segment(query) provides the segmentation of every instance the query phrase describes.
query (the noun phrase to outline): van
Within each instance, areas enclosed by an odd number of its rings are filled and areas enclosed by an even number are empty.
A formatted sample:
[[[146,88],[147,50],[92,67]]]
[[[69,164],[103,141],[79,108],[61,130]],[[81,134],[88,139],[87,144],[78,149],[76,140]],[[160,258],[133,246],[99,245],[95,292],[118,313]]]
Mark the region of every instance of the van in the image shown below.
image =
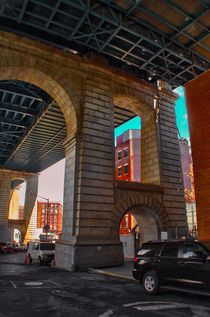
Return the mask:
[[[50,263],[53,259],[54,261],[55,251],[55,243],[47,241],[43,242],[39,241],[34,241],[30,242],[27,252],[27,255],[28,263],[37,262],[40,266],[44,263]]]

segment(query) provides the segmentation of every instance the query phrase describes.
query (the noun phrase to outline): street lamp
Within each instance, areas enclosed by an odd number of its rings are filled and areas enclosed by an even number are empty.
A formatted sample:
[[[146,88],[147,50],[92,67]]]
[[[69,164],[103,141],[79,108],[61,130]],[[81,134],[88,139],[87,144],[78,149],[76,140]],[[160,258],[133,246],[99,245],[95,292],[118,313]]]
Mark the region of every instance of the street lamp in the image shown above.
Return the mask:
[[[48,222],[49,218],[48,220],[49,216],[49,210],[50,212],[49,208],[50,206],[49,202],[49,198],[41,197],[43,196],[37,196],[47,201],[47,210],[45,211],[47,211],[46,215],[47,213],[46,218],[46,223],[43,228],[45,229],[46,233],[46,239],[47,241],[48,233],[48,232],[50,228],[50,226]]]

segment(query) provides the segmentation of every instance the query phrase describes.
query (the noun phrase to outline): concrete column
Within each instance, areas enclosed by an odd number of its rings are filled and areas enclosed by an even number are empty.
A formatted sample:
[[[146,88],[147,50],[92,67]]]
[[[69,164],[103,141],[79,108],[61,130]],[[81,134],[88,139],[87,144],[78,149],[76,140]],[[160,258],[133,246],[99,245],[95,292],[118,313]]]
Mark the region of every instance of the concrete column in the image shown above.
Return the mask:
[[[39,174],[34,174],[36,175],[29,176],[27,179],[26,191],[25,198],[24,215],[25,225],[22,230],[22,236],[25,242],[29,241],[29,240],[33,239],[35,231],[35,229],[37,225],[37,218],[36,207],[35,205],[38,192],[38,186]]]
[[[77,194],[78,171],[79,157],[79,148],[80,142],[78,136],[73,136],[64,143],[65,153],[65,168],[64,191],[63,214],[63,218],[62,239],[56,243],[56,247],[55,262],[57,267],[65,269],[71,271],[75,269],[75,254],[76,246],[75,225]]]
[[[9,208],[10,197],[11,185],[11,181],[9,176],[4,173],[0,173],[1,178],[0,187],[0,241],[10,241],[11,239],[11,231],[8,226]]]
[[[167,230],[169,234],[169,238],[176,238],[187,235],[187,227],[186,208],[183,187],[183,182],[180,151],[176,123],[174,104],[175,100],[163,97],[160,97],[159,104],[159,113],[157,125],[159,141],[160,161],[161,185],[164,189],[163,202],[165,209],[168,214],[167,218],[165,220],[164,230]]]
[[[63,239],[66,241],[61,241],[57,244],[56,251],[56,266],[62,267],[69,270],[78,269],[82,270],[91,267],[98,267],[121,264],[123,263],[123,248],[118,236],[116,237],[112,219],[112,211],[114,204],[114,191],[113,186],[114,164],[114,137],[113,106],[110,91],[109,77],[89,69],[84,92],[82,133],[70,150],[68,158],[69,162],[66,163],[65,195],[64,214],[64,224]],[[62,258],[62,253],[66,255],[65,260],[65,264]]]
[[[160,184],[160,168],[159,157],[158,146],[157,131],[155,119],[155,115],[154,111],[151,111],[151,112],[142,117],[142,121],[141,156],[141,172],[142,180],[141,178],[142,183],[147,183]]]

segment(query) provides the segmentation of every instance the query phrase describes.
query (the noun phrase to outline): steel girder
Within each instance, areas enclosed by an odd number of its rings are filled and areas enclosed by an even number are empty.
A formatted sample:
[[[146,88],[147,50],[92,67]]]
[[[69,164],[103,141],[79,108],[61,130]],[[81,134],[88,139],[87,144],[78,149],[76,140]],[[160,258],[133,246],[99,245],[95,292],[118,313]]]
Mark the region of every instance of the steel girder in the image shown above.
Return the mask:
[[[144,79],[154,81],[161,79],[169,82],[173,87],[177,87],[205,71],[209,68],[209,55],[202,54],[196,49],[196,45],[209,54],[210,48],[205,40],[209,38],[209,27],[201,21],[209,12],[209,6],[207,1],[201,1],[197,0],[201,7],[199,12],[195,15],[190,14],[174,1],[170,0],[158,0],[184,17],[184,23],[178,26],[162,15],[148,8],[145,0],[123,0],[119,1],[113,0],[88,1],[82,0],[12,0],[0,2],[0,28],[22,34],[76,53],[85,54],[93,50],[108,57],[110,64],[127,70]],[[171,30],[170,35],[162,31],[150,23],[138,18],[138,13],[143,13]],[[193,25],[203,30],[196,38],[188,30]],[[178,35],[183,35],[189,42],[185,45],[178,40]]]

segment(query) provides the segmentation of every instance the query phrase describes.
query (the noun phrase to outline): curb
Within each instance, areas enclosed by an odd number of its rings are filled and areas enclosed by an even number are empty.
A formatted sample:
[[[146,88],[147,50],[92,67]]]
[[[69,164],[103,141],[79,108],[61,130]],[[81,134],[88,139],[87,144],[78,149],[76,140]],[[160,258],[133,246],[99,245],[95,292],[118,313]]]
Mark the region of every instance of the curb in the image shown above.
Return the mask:
[[[90,273],[97,273],[108,276],[119,278],[123,279],[128,280],[131,282],[137,282],[134,278],[119,274],[115,273],[107,272],[99,269],[89,268],[88,271]]]

